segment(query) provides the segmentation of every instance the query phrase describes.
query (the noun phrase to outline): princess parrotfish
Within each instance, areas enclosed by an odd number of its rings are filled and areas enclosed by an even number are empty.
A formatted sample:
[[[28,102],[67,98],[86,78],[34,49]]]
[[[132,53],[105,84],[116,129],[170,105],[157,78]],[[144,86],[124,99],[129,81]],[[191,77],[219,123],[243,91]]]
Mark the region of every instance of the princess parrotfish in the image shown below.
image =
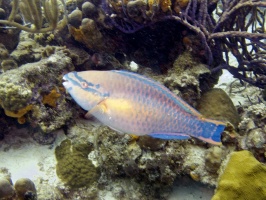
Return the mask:
[[[93,116],[104,124],[121,133],[128,133],[138,135],[148,135],[155,138],[168,139],[187,139],[191,136],[213,144],[221,144],[221,135],[226,125],[225,123],[218,121],[204,118],[200,113],[186,103],[180,98],[175,95],[168,89],[159,83],[140,75],[130,72],[112,70],[114,71],[95,71],[73,72],[64,75],[64,80],[63,85],[77,103],[84,109],[88,111],[87,116]]]

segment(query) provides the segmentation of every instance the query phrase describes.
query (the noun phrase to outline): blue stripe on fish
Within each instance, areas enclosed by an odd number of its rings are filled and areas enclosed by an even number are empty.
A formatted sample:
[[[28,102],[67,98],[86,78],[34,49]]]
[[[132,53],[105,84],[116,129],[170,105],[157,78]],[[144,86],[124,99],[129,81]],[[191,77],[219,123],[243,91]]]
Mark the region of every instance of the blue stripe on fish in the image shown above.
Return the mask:
[[[100,88],[100,84],[96,84],[96,85],[92,83],[87,81],[80,76],[79,77],[78,72],[73,72],[74,76],[81,82],[83,82],[87,83],[87,84],[89,87],[83,89],[89,92],[91,92],[95,94],[96,95],[98,95],[104,97],[108,97],[109,95],[109,93],[102,93],[97,90],[98,89]],[[68,76],[68,73],[67,75],[68,79],[74,82],[73,83],[73,84],[79,86],[81,85],[76,81],[72,79]],[[96,89],[90,87],[93,87],[94,85]]]
[[[164,94],[187,112],[191,114],[201,116],[201,114],[196,110],[190,106],[187,105],[182,99],[177,96],[175,96],[165,87],[159,83],[155,82],[154,80],[150,80],[149,78],[141,76],[135,73],[126,71],[124,70],[110,70],[112,71],[119,74],[126,76],[130,78],[136,79],[157,89]]]

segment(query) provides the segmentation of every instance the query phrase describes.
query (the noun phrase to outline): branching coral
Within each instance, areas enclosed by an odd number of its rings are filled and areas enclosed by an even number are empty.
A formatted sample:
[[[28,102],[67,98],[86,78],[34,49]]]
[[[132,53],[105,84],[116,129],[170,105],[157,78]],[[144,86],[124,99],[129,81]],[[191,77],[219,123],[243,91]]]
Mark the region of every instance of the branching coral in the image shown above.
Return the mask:
[[[265,61],[266,45],[261,41],[266,38],[265,29],[265,11],[263,11],[262,7],[266,7],[266,2],[259,1],[255,0],[251,1],[245,0],[237,0],[233,1],[225,0],[221,1],[221,8],[222,10],[217,21],[214,17],[207,0],[204,0],[199,3],[197,0],[190,0],[184,12],[178,13],[180,15],[168,17],[173,18],[198,34],[207,52],[209,65],[213,62],[213,48],[219,49],[221,52],[225,52],[226,57],[226,61],[213,70],[213,72],[222,69],[226,69],[236,77],[259,87],[263,88],[266,83],[265,70],[266,65]],[[233,67],[229,65],[229,56],[230,52],[238,60],[238,67]],[[252,72],[257,77],[248,77],[248,72]],[[220,6],[219,5],[216,1],[216,6]]]
[[[37,33],[42,33],[54,30],[57,26],[58,21],[59,9],[57,0],[48,0],[44,1],[38,0],[13,0],[12,3],[12,9],[10,15],[7,20],[0,20],[0,24],[2,24],[20,29],[28,32]],[[28,27],[16,22],[15,17],[18,12],[19,10],[25,21],[30,23],[34,25],[34,27]],[[50,26],[43,28],[43,15],[42,10],[43,8],[45,18]],[[62,0],[62,4],[63,3],[65,2]]]
[[[265,70],[266,64],[265,60],[266,58],[266,43],[262,41],[266,39],[265,26],[265,13],[266,2],[253,0],[253,1],[242,0],[240,1],[222,1],[222,14],[221,14],[218,22],[214,28],[213,32],[209,36],[209,42],[214,42],[219,44],[219,48],[226,54],[226,63],[219,65],[217,69],[221,68],[226,69],[238,79],[245,81],[258,87],[263,88],[266,84]],[[232,54],[238,62],[238,68],[229,65],[229,54]],[[256,77],[252,77],[249,72]]]
[[[114,4],[112,0],[106,0],[102,2],[102,7],[107,17],[109,17],[111,24],[120,30],[126,33],[133,33],[143,28],[151,25],[157,22],[165,20],[174,20],[183,25],[197,35],[201,42],[204,50],[203,54],[208,64],[214,73],[222,69],[226,69],[237,78],[263,89],[266,84],[266,73],[265,69],[266,65],[266,48],[265,41],[266,37],[265,28],[266,1],[250,0],[215,0],[211,1],[205,0],[177,0],[173,1],[161,0],[151,0],[143,4],[142,0],[128,1],[117,1],[121,3]],[[234,67],[230,65],[230,59],[229,55],[233,55],[238,62],[238,66]],[[137,18],[131,13],[133,11],[139,14]],[[141,1],[142,4],[135,3],[133,8],[133,2]],[[225,53],[225,60],[223,60],[222,53]]]

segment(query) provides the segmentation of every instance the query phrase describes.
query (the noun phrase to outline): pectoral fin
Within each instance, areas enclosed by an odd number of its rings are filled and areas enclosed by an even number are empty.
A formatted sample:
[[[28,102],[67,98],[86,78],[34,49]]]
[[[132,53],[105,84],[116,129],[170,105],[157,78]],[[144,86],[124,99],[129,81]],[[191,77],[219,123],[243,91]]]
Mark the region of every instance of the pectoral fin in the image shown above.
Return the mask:
[[[85,117],[88,119],[92,118],[92,117],[101,115],[105,113],[106,113],[107,109],[107,105],[105,103],[105,99],[100,102],[90,110],[86,113]]]
[[[166,140],[173,139],[182,140],[189,139],[190,137],[189,135],[182,133],[152,133],[148,134],[148,135],[155,138],[165,139]]]

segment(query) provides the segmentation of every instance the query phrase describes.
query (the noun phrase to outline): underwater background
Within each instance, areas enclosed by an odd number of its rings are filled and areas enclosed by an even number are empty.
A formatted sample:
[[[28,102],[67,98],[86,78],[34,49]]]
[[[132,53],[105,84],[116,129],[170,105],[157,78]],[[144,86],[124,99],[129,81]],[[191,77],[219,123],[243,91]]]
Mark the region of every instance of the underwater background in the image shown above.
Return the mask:
[[[7,200],[64,200],[80,199],[123,200],[191,200],[204,199],[221,200],[234,199],[262,200],[266,199],[266,63],[266,1],[260,0],[89,0],[0,0],[0,170],[0,199]],[[67,92],[63,84],[63,75],[73,71],[81,72],[91,70],[125,70],[145,76],[162,84],[207,118],[221,121],[227,124],[221,136],[222,145],[213,145],[193,137],[186,140],[164,140],[151,137],[119,133],[102,124],[85,117],[87,112],[78,105]],[[141,94],[136,90],[136,96]]]

